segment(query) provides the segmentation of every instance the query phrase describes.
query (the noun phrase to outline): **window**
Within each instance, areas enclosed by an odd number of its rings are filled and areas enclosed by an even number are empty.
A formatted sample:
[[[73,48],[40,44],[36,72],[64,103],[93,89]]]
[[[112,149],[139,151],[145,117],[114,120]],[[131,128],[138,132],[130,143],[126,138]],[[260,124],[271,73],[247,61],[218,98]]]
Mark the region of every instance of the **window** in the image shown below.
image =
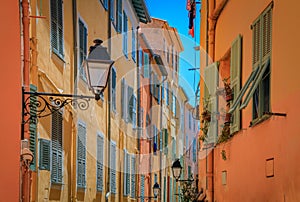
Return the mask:
[[[51,45],[52,51],[62,58],[64,57],[63,46],[63,1],[61,0],[51,0],[50,11],[51,9]]]
[[[39,139],[39,169],[42,170],[46,170],[50,171],[50,150],[51,152],[50,145],[50,141],[45,139]]]
[[[62,183],[63,171],[63,146],[62,142],[63,128],[63,121],[62,112],[58,111],[55,111],[52,115],[52,121],[51,132],[52,148],[51,146],[52,152],[51,181],[53,183]]]
[[[135,63],[136,61],[136,38],[135,31],[132,27],[132,58]]]
[[[143,53],[142,49],[139,49],[139,68],[142,68],[143,66]]]
[[[97,191],[103,192],[103,175],[104,165],[103,167],[104,159],[104,138],[102,134],[98,133],[97,136],[97,172]]]
[[[124,121],[127,121],[127,112],[128,108],[127,101],[128,101],[127,94],[127,86],[126,81],[123,77],[121,83],[121,103],[122,107],[121,116]]]
[[[110,17],[111,21],[114,21],[114,9],[115,7],[114,0],[110,0]]]
[[[87,79],[85,71],[83,67],[83,61],[86,59],[87,55],[87,29],[83,21],[81,20],[79,20],[79,65],[79,72],[80,78],[81,78],[85,81],[87,81]]]
[[[168,152],[168,130],[167,129],[163,129],[164,133],[164,153],[167,154]]]
[[[116,29],[118,33],[119,31],[119,34],[122,30],[122,0],[116,0],[117,7],[116,8]]]
[[[124,195],[127,196],[129,195],[130,191],[130,156],[126,149],[124,149]]]
[[[111,192],[112,194],[116,194],[116,157],[117,159],[116,152],[116,143],[112,141],[111,141],[110,145],[111,149],[110,156],[110,164],[111,162],[110,169],[110,183],[111,181],[110,186]]]
[[[272,3],[267,8],[255,21],[252,26],[253,38],[253,70],[245,84],[242,88],[236,99],[234,101],[229,111],[231,114],[236,109],[241,101],[243,96],[246,95],[239,109],[242,109],[246,107],[251,99],[253,99],[253,120],[260,118],[266,112],[270,112],[270,78],[271,66],[270,62],[271,48],[271,40],[272,18]],[[248,93],[245,95],[246,92]]]
[[[116,111],[116,72],[115,68],[110,69],[112,70],[111,75],[111,96],[112,110],[115,111]]]
[[[152,136],[153,140],[153,151],[155,155],[156,153],[156,152],[158,149],[158,138],[157,135],[158,137],[157,131],[157,127],[155,125],[151,125],[153,126],[153,131],[151,132],[153,132]]]
[[[193,158],[193,162],[196,162],[197,158],[197,143],[196,138],[194,138],[193,143],[193,148],[192,152]]]
[[[143,71],[144,78],[149,78],[150,74],[149,76],[150,72],[150,68],[149,55],[148,53],[144,53],[144,73]]]
[[[166,96],[165,97],[166,101],[166,105],[169,105],[169,83],[166,83]]]
[[[141,196],[140,201],[143,202],[144,202],[145,190],[145,175],[141,175],[140,180],[141,178]]]
[[[133,93],[133,88],[129,86],[128,85],[127,92],[127,104],[128,102],[127,108],[128,106],[127,113],[127,118],[128,122],[132,123],[133,127],[136,127],[136,97]]]
[[[136,166],[135,163],[135,154],[132,154],[131,159],[131,198],[135,198],[135,173],[136,175],[135,166]]]
[[[32,118],[29,122],[29,130],[30,134],[29,143],[29,148],[35,158],[36,155],[36,150],[37,132],[37,122],[33,119],[32,121]],[[36,117],[37,115],[37,107],[38,109],[37,102],[37,96],[31,96],[30,99],[30,116],[32,117]],[[36,170],[36,159],[34,158],[30,165],[30,169],[34,171]],[[30,85],[30,90],[31,92],[35,92],[37,91],[37,87],[31,84]]]
[[[177,105],[176,100],[177,102],[175,94],[172,94],[172,108],[173,116],[177,116],[176,115],[177,106],[175,105]]]
[[[106,11],[108,8],[108,0],[100,0],[103,5],[103,6],[105,9]]]
[[[81,123],[78,124],[77,144],[77,186],[80,188],[85,188],[86,184],[86,128],[85,124]]]
[[[128,19],[126,14],[124,10],[123,12],[123,35],[122,33],[123,41],[123,52],[126,58],[128,58]]]

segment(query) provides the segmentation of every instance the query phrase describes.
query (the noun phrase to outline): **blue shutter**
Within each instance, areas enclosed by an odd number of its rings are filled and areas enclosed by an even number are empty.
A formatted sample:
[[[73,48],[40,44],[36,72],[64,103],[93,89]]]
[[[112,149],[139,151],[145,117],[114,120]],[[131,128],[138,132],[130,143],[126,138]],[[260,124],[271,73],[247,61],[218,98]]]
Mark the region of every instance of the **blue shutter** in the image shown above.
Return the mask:
[[[50,170],[50,141],[45,139],[39,139],[39,169],[42,170]]]
[[[136,105],[137,103],[136,102],[137,100],[135,95],[133,95],[133,99],[132,110],[132,127],[135,128],[136,126],[136,118],[137,114],[136,109],[137,106]]]
[[[125,181],[126,185],[126,195],[129,195],[130,193],[130,157],[129,153],[126,153],[126,172],[127,170],[126,175],[126,183]]]
[[[112,70],[111,77],[111,87],[112,85],[111,92],[111,97],[112,109],[115,110],[116,110],[116,72],[115,68],[110,69]]]
[[[57,111],[52,114],[51,135],[52,145],[51,150],[52,148],[52,158],[51,177],[51,182],[56,183],[62,183],[63,154],[62,135],[63,128],[62,123],[63,125],[63,119],[61,111]]]
[[[143,52],[141,48],[139,51],[139,68],[142,68],[143,64]]]
[[[108,8],[108,0],[101,0],[101,2],[102,2],[105,9],[106,11]]]
[[[135,63],[136,61],[136,40],[135,31],[132,27],[132,58]]]
[[[104,150],[104,139],[102,135],[98,135],[97,138],[97,191],[103,191],[103,171],[104,155],[103,156]]]
[[[124,156],[124,163],[123,167],[124,165],[123,172],[124,181],[123,184],[124,185],[123,189],[124,187],[123,192],[124,196],[127,196],[128,195],[127,186],[127,176],[128,178],[127,172],[128,174],[127,165],[128,164],[127,160],[128,156],[127,158],[127,150],[125,149],[123,150]]]
[[[111,192],[112,194],[116,194],[116,156],[117,158],[116,153],[116,144],[115,142],[111,142],[111,150],[110,154],[111,152],[110,161],[111,165],[109,166],[111,167],[110,170],[110,180]]]
[[[81,78],[86,81],[87,80],[85,71],[82,64],[84,63],[82,62],[86,59],[87,55],[87,29],[84,24],[80,19],[79,21],[79,65],[79,72],[80,78]]]
[[[78,125],[77,148],[77,186],[80,188],[85,188],[86,182],[86,126],[80,123]]]
[[[119,31],[119,34],[122,30],[122,0],[117,0],[116,17],[117,18],[116,21],[117,24],[116,29],[118,33]]]
[[[141,175],[141,182],[140,180],[141,184],[141,200],[139,201],[144,202],[145,190],[145,176],[143,175]]]
[[[127,114],[127,118],[128,122],[132,123],[133,107],[133,101],[134,103],[133,99],[134,101],[133,96],[133,88],[129,86],[128,85],[127,91],[128,89],[127,94],[127,101],[128,105]]]
[[[36,120],[37,116],[37,105],[38,103],[37,96],[31,96],[30,99],[30,116],[35,118],[33,119],[31,119],[29,123],[29,130],[30,134],[29,141],[29,148],[33,155],[33,160],[30,165],[30,169],[34,171],[36,170],[36,148],[37,130],[37,124]],[[30,85],[30,90],[31,92],[35,92],[37,91],[37,87],[31,84]]]
[[[123,52],[126,58],[128,57],[128,32],[127,34],[128,30],[128,21],[126,13],[123,10],[123,36],[122,34],[123,38]]]
[[[114,8],[115,4],[114,6],[114,0],[110,0],[110,18],[113,22],[114,20]]]
[[[135,158],[134,154],[132,154],[131,161],[131,198],[135,198],[135,178],[136,174],[135,167],[136,166],[135,163]]]

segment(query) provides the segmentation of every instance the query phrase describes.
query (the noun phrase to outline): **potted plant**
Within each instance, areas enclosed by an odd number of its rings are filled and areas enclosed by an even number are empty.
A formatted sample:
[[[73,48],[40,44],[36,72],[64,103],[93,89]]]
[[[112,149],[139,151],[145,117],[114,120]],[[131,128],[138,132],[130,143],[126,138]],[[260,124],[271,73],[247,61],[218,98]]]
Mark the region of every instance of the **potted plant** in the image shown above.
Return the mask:
[[[232,100],[233,98],[233,94],[232,90],[230,86],[229,78],[224,78],[226,79],[223,79],[225,91],[225,100],[228,102]]]
[[[206,109],[202,112],[201,116],[202,114],[202,120],[205,121],[206,121],[210,122],[211,118],[211,112]]]
[[[226,123],[230,123],[231,121],[231,113],[226,113],[224,122]]]

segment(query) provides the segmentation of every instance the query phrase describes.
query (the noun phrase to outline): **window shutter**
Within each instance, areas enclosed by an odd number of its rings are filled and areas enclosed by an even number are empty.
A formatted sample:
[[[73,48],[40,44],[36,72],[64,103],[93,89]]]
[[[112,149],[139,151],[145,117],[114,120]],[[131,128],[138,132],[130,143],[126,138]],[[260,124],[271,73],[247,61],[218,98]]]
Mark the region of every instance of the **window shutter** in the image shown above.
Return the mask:
[[[62,0],[51,0],[51,5],[50,3],[51,9],[50,7],[51,13],[51,46],[54,52],[60,55],[61,56],[63,56],[63,15]]]
[[[164,100],[164,96],[165,92],[163,91],[165,91],[164,87],[164,83],[162,83],[161,88],[161,99]]]
[[[159,146],[159,150],[162,151],[163,147],[163,130],[161,130],[159,134],[160,134],[160,139]]]
[[[116,71],[113,67],[112,69],[111,78],[111,83],[112,87],[111,90],[111,94],[112,98],[111,96],[112,108],[114,110],[116,110]]]
[[[135,163],[135,158],[134,154],[132,154],[131,161],[131,198],[135,198],[135,173],[136,175],[135,166],[136,166]]]
[[[238,94],[239,96],[241,85],[241,63],[242,43],[242,37],[240,34],[233,42],[231,48],[231,57],[230,76],[230,83],[233,94],[233,99],[232,103],[236,101]],[[234,112],[232,112],[232,121],[230,129],[232,133],[236,132],[240,130],[240,112],[239,107],[238,105]]]
[[[122,117],[126,122],[127,120],[127,107],[128,109],[127,102],[127,87],[125,79],[123,77],[121,85],[121,97],[122,113]]]
[[[116,194],[116,156],[117,158],[116,153],[116,144],[115,142],[111,142],[111,154],[110,159],[111,165],[110,174],[111,190],[112,194]]]
[[[63,4],[62,0],[57,0],[58,6],[58,20],[57,18],[58,22],[57,24],[58,26],[58,51],[61,56],[63,56],[63,40],[64,42],[63,37]]]
[[[97,137],[97,191],[103,191],[103,171],[104,153],[104,139],[102,135],[98,134]]]
[[[164,146],[164,152],[167,156],[168,152],[168,133],[167,129],[164,129],[164,141],[165,139]]]
[[[128,87],[127,101],[128,105],[127,114],[127,118],[128,122],[132,123],[133,106],[134,99],[133,98],[133,88],[129,86]]]
[[[125,56],[126,57],[127,57],[128,51],[128,32],[127,34],[128,30],[128,22],[126,13],[123,10],[123,36],[122,34],[123,38],[123,52]]]
[[[204,68],[204,80],[206,85],[205,89],[204,98],[207,100],[209,97],[209,104],[208,109],[211,113],[212,115],[212,119],[209,126],[208,133],[207,137],[208,143],[212,143],[216,142],[217,137],[218,123],[217,118],[216,120],[215,116],[218,112],[218,100],[216,94],[216,90],[218,86],[218,64],[219,63],[215,62]]]
[[[139,68],[142,68],[143,64],[143,52],[140,48],[139,53]]]
[[[122,0],[117,0],[117,10],[116,8],[117,15],[116,13],[117,19],[117,32],[121,32],[122,30]]]
[[[35,118],[38,118],[37,117],[37,105],[38,103],[37,96],[31,96],[30,99],[30,116],[34,118],[35,119],[30,120],[29,125],[29,129],[30,135],[29,139],[30,145],[29,143],[29,148],[33,155],[33,160],[30,165],[30,169],[34,171],[36,170],[36,147],[37,129],[37,121]],[[30,90],[31,92],[35,92],[37,91],[37,87],[31,84],[30,85]]]
[[[136,40],[135,31],[132,27],[132,33],[131,31],[132,35],[132,58],[135,63],[136,59]]]
[[[39,139],[39,169],[42,170],[46,170],[50,171],[50,141],[45,139]]]
[[[149,65],[150,67],[149,58],[149,54],[148,53],[144,53],[144,78],[149,78],[150,74],[149,76],[149,68],[150,70]]]
[[[130,193],[130,156],[128,152],[126,154],[126,172],[127,170],[126,174],[127,178],[126,176],[126,183],[125,181],[126,185],[126,195],[129,195]]]
[[[172,184],[173,186],[172,182],[172,178],[170,176],[169,186],[169,190],[170,202],[174,201],[171,199],[173,199],[173,195]]]
[[[133,95],[132,100],[133,98],[132,113],[132,127],[135,128],[136,126],[136,113],[137,115],[136,110],[136,106],[137,108],[136,104],[136,100],[137,100],[135,95]]]
[[[51,177],[51,181],[55,183],[62,183],[62,176],[63,160],[63,156],[62,139],[63,125],[62,127],[63,121],[62,112],[58,111],[57,111],[52,114],[51,139],[52,141],[52,160]]]
[[[272,24],[272,7],[269,7],[262,15],[262,16],[261,20],[263,24],[262,29],[262,62],[266,61],[270,56],[271,50],[271,42]]]
[[[173,161],[176,157],[176,142],[174,138],[172,138],[172,155]]]
[[[110,0],[110,17],[113,22],[114,20],[114,9],[115,5],[114,4],[114,0]]]
[[[166,202],[167,196],[167,181],[165,176],[164,178],[164,186],[163,184],[164,188],[164,190],[163,188],[164,192],[163,201]]]
[[[196,138],[194,138],[193,143],[193,161],[196,162],[197,158],[197,145]]]
[[[86,128],[83,124],[79,123],[78,126],[77,146],[77,186],[81,188],[85,188],[86,180],[86,139]]]
[[[127,181],[128,175],[128,166],[127,168],[128,164],[127,160],[128,156],[127,151],[126,149],[123,150],[124,156],[124,166],[123,170],[124,174],[123,177],[124,175],[124,180],[123,185],[124,185],[123,189],[124,187],[123,193],[124,191],[124,196],[127,196],[128,194],[128,187],[127,183],[128,179]]]
[[[260,57],[261,41],[261,22],[259,17],[253,24],[252,26],[253,32],[253,67],[257,67],[260,61]]]
[[[144,202],[145,190],[145,175],[141,175],[141,202]]]

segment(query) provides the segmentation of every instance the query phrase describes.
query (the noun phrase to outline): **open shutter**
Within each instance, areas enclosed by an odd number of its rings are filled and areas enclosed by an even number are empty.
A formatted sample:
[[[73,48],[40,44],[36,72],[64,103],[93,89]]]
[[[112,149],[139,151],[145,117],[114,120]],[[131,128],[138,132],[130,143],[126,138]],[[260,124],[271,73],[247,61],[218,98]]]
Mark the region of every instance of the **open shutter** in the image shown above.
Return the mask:
[[[130,193],[130,156],[128,152],[126,154],[126,177],[127,175],[126,180],[125,184],[126,182],[126,195],[128,196]]]
[[[212,117],[210,123],[207,136],[207,143],[212,143],[216,142],[218,130],[218,122],[215,115],[218,113],[218,100],[216,94],[216,90],[218,86],[218,64],[219,63],[215,62],[204,68],[204,80],[206,85],[205,92],[204,96],[206,100],[209,98],[209,104],[208,109],[211,113]]]
[[[135,158],[134,154],[132,154],[131,159],[131,197],[134,198],[135,198],[135,180],[136,182],[135,178],[136,174],[135,167],[136,166],[135,163]]]
[[[230,76],[230,83],[233,94],[233,99],[232,103],[234,103],[238,96],[240,92],[241,84],[241,63],[242,43],[242,37],[240,34],[233,42],[231,48],[231,55]],[[231,133],[231,134],[240,130],[240,113],[239,106],[239,102],[238,105],[236,109],[232,113],[232,122],[230,127]]]
[[[111,97],[112,109],[115,110],[116,110],[116,72],[115,68],[112,68],[111,71],[112,71],[111,76]]]
[[[167,181],[165,176],[164,179],[163,189],[164,187],[163,191],[164,189],[163,201],[165,202],[167,198]]]
[[[58,6],[58,15],[57,19],[58,23],[57,26],[58,24],[58,51],[61,56],[63,56],[63,40],[64,42],[63,37],[63,4],[62,0],[57,0]]]
[[[128,187],[127,183],[128,173],[128,164],[127,160],[128,156],[127,156],[128,154],[126,149],[123,150],[124,156],[124,166],[123,170],[124,174],[123,173],[124,180],[123,184],[124,186],[123,188],[124,196],[127,196],[128,194]]]
[[[167,129],[164,129],[164,152],[167,156],[168,152],[168,133]]]
[[[39,169],[42,170],[50,170],[50,141],[45,139],[39,139]]]
[[[137,103],[137,99],[135,95],[133,95],[132,98],[132,103],[133,101],[132,108],[132,127],[135,128],[137,123],[136,122],[137,111],[136,113],[137,104],[136,101]]]
[[[141,181],[140,180],[141,184],[141,200],[139,201],[144,202],[145,190],[145,175],[141,175],[141,179],[140,177]]]
[[[259,17],[253,24],[252,27],[253,33],[252,38],[253,36],[253,51],[252,49],[253,55],[253,67],[256,68],[259,64],[260,60],[261,48],[261,22]]]
[[[112,194],[116,194],[116,156],[117,158],[116,153],[116,143],[112,142],[111,143],[111,151],[110,162],[111,164],[110,168],[111,166],[110,172],[111,192]]]
[[[128,30],[128,21],[126,13],[123,10],[123,36],[122,34],[123,38],[123,52],[126,58],[128,57],[128,32],[127,34]]]
[[[51,45],[52,49],[57,50],[58,50],[58,36],[57,32],[58,32],[57,12],[58,9],[56,8],[60,5],[57,4],[57,0],[51,0],[51,31]]]
[[[271,52],[271,42],[272,24],[272,6],[270,6],[262,15],[261,21],[263,26],[262,27],[262,60],[263,64],[270,56]]]
[[[77,147],[77,186],[81,188],[85,188],[86,180],[86,126],[80,123],[79,125],[78,123],[78,128]]]
[[[133,106],[133,88],[129,86],[128,85],[127,98],[128,107],[127,112],[127,118],[128,122],[132,123]]]
[[[119,34],[122,30],[122,0],[117,0],[117,8],[116,10],[117,14],[116,18],[117,16],[117,26],[116,28],[118,33],[119,31]]]
[[[123,77],[121,84],[121,99],[122,113],[122,117],[126,122],[127,120],[127,113],[126,115],[127,109],[127,87],[125,79]]]
[[[36,120],[37,116],[37,104],[38,104],[37,100],[37,96],[31,96],[30,99],[30,116],[35,118],[30,120],[29,125],[29,129],[30,135],[29,139],[30,145],[29,143],[29,148],[33,155],[33,160],[30,165],[30,169],[34,171],[36,170],[36,149],[37,131],[37,124]],[[31,92],[35,92],[37,91],[37,87],[31,84],[30,85],[30,90]]]
[[[150,70],[149,65],[150,67],[149,60],[149,54],[148,53],[144,53],[144,78],[149,78],[150,74],[149,76],[149,68]]]
[[[104,139],[102,135],[98,134],[97,139],[97,191],[103,191],[103,166],[104,158],[103,160],[104,152]]]

